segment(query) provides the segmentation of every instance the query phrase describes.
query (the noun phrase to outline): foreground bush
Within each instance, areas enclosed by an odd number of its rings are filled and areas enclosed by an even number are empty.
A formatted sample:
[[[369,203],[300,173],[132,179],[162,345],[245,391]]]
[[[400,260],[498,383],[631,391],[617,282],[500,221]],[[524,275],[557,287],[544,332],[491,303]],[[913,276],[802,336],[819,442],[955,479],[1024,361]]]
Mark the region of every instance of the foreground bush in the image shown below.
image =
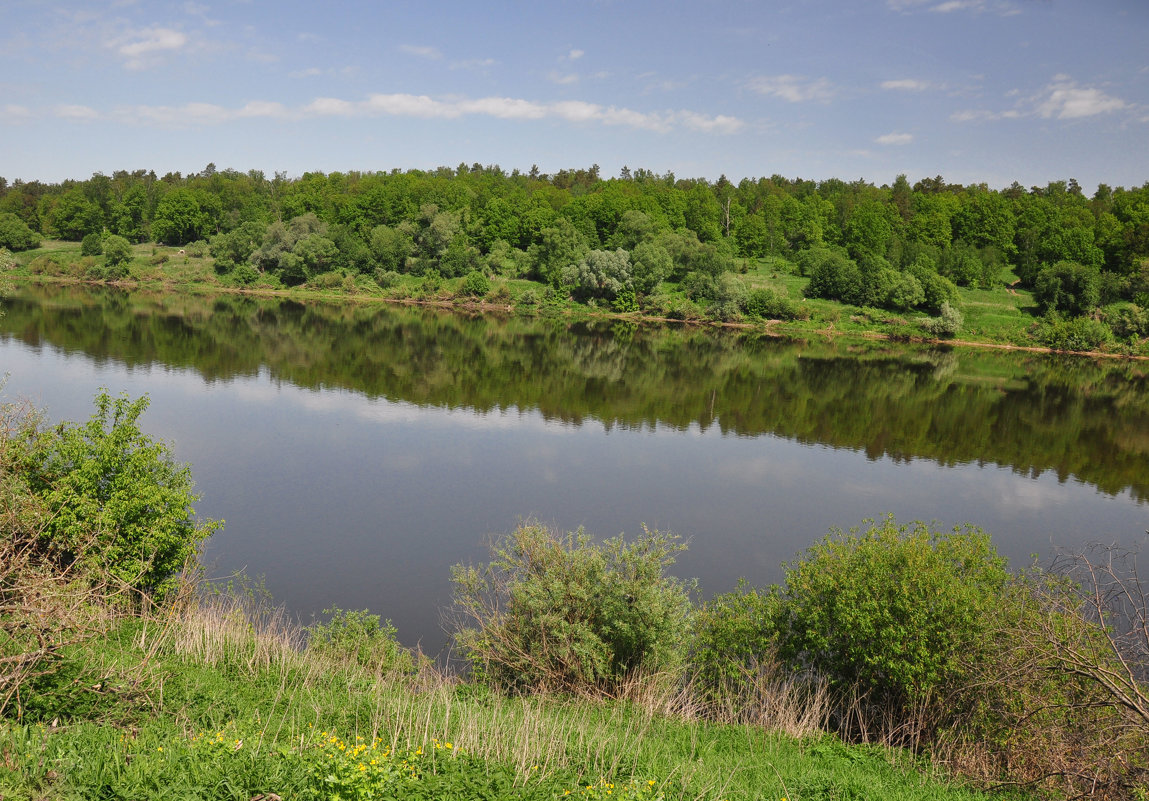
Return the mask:
[[[628,677],[677,671],[682,667],[690,605],[686,584],[665,574],[676,553],[685,548],[674,536],[646,529],[633,543],[618,537],[596,544],[584,531],[562,535],[540,524],[525,523],[492,547],[492,562],[478,567],[457,565],[452,570],[458,619],[456,636],[477,675],[501,689],[615,693]]]
[[[178,575],[219,523],[196,521],[193,505],[196,500],[190,468],[175,462],[168,447],[139,431],[138,420],[149,404],[146,397],[133,401],[125,396],[113,398],[104,390],[95,398],[96,412],[86,424],[65,423],[49,429],[26,425],[17,441],[11,443],[13,465],[33,497],[45,507],[45,518],[37,541],[61,571],[73,568],[103,576],[157,602],[176,588]]]

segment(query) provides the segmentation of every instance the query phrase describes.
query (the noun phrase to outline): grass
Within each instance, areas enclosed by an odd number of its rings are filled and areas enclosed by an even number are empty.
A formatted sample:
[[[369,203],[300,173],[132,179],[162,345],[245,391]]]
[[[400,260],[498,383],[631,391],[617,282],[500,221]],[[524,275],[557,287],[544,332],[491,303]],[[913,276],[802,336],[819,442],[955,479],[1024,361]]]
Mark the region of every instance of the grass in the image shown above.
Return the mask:
[[[534,281],[504,276],[492,277],[490,294],[481,299],[465,296],[461,289],[463,278],[444,279],[432,290],[419,276],[401,275],[397,284],[384,290],[362,276],[350,292],[338,281],[328,281],[321,275],[307,285],[286,288],[273,278],[263,278],[249,286],[236,286],[228,277],[216,275],[211,256],[193,257],[179,248],[142,243],[134,246],[128,286],[196,292],[242,291],[326,300],[384,301],[468,307],[490,313],[561,314],[574,317],[616,316],[608,306],[589,307],[566,298],[545,298],[547,288]],[[795,273],[795,266],[782,257],[737,260],[740,277],[749,289],[769,288],[798,302],[809,318],[782,322],[742,320],[735,323],[795,336],[818,335],[874,336],[903,340],[928,339],[921,325],[924,314],[855,307],[833,301],[802,298],[808,279]],[[1032,328],[1039,319],[1038,307],[1030,291],[1008,285],[1016,277],[1007,273],[1001,285],[988,290],[961,286],[958,291],[960,309],[966,321],[953,342],[1004,347],[1037,347]],[[47,240],[40,248],[16,254],[17,266],[11,276],[83,280],[89,267],[100,262],[99,257],[80,257],[80,243]],[[664,283],[659,293],[679,310],[671,316],[692,323],[709,323],[702,307],[690,302],[676,284]],[[1149,342],[1119,347],[1121,355],[1149,355]],[[536,302],[519,302],[530,294]],[[655,311],[647,316],[661,317],[663,313]]]
[[[191,602],[161,617],[125,617],[103,638],[67,651],[58,671],[23,694],[21,715],[0,720],[0,795],[5,799],[140,798],[245,799],[272,792],[284,798],[403,798],[790,799],[979,799],[979,792],[948,784],[903,753],[874,746],[850,746],[808,727],[801,737],[758,725],[719,724],[705,721],[671,694],[647,694],[606,702],[567,697],[504,697],[422,666],[417,672],[381,675],[304,647],[304,632],[284,619],[228,595]]]

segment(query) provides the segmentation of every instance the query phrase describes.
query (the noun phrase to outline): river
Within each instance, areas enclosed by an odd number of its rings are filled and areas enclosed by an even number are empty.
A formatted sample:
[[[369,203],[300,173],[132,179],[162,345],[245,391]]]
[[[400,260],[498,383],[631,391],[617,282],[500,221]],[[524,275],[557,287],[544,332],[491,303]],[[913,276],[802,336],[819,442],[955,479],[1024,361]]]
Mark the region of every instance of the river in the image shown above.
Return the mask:
[[[227,521],[206,549],[210,575],[220,579],[239,571],[261,578],[272,597],[305,623],[326,607],[367,608],[393,621],[403,642],[437,655],[449,642],[440,621],[450,602],[450,565],[483,560],[488,542],[526,517],[603,537],[650,527],[674,531],[690,541],[674,572],[698,580],[703,596],[730,589],[741,576],[759,585],[779,580],[782,566],[834,526],[846,528],[881,515],[984,527],[1015,567],[1091,540],[1143,543],[1149,519],[1149,371],[1145,364],[993,351],[929,348],[845,339],[789,341],[756,334],[511,317],[504,319],[372,303],[329,305],[291,300],[137,293],[79,287],[20,285],[4,299],[0,328],[0,371],[9,374],[3,399],[29,398],[55,420],[86,420],[99,387],[152,399],[141,425],[194,467],[201,515]]]

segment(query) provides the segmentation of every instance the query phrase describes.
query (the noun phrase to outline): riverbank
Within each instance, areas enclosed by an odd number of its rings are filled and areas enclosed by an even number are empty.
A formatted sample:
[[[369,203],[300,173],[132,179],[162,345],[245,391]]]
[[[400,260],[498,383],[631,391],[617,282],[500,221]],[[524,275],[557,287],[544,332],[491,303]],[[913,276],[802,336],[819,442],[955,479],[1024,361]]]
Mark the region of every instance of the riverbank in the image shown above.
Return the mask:
[[[232,276],[217,275],[211,256],[151,244],[137,245],[122,277],[98,280],[91,277],[100,259],[80,256],[79,243],[50,241],[37,250],[17,254],[7,278],[29,281],[99,283],[128,289],[166,292],[229,293],[310,301],[367,303],[380,302],[451,309],[476,314],[558,316],[571,320],[608,319],[623,324],[667,324],[748,330],[779,337],[851,337],[956,347],[988,348],[1038,353],[1067,353],[1098,358],[1149,359],[1149,341],[1113,342],[1103,348],[1051,347],[1035,342],[1044,325],[1030,292],[1005,285],[992,290],[958,288],[963,325],[954,335],[941,338],[927,334],[924,328],[929,318],[847,305],[834,301],[802,297],[808,279],[792,272],[793,266],[779,259],[741,260],[739,278],[747,292],[766,291],[781,299],[790,319],[763,318],[743,313],[725,318],[691,302],[679,286],[666,283],[639,307],[624,311],[575,301],[531,280],[492,276],[481,293],[465,286],[465,278],[445,279],[408,275],[395,276],[393,285],[382,287],[369,277],[326,273],[301,286],[285,287],[273,278],[260,274],[249,283],[237,283]]]
[[[0,793],[5,799],[182,797],[207,799],[383,797],[522,799],[759,799],[881,798],[902,801],[978,801],[989,796],[945,780],[938,770],[904,752],[876,746],[852,746],[812,729],[792,731],[706,722],[668,695],[651,695],[636,687],[634,697],[611,702],[555,697],[505,697],[423,667],[415,672],[382,674],[343,656],[306,649],[303,631],[272,611],[230,595],[188,602],[159,616],[132,616],[104,620],[100,637],[62,651],[57,672],[20,696],[20,715],[0,718],[0,747],[7,769],[0,777]]]

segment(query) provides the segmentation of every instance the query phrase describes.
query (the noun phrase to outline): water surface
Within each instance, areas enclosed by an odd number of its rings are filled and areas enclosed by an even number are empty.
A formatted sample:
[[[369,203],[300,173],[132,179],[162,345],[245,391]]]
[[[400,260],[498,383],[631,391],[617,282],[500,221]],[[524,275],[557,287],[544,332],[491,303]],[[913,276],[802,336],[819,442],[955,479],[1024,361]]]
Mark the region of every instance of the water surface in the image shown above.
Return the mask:
[[[304,620],[328,606],[371,609],[395,621],[403,641],[437,653],[445,642],[439,614],[450,603],[449,565],[483,558],[487,541],[528,515],[565,529],[583,526],[596,537],[637,532],[643,523],[691,538],[675,572],[699,579],[703,594],[730,589],[742,575],[759,584],[779,579],[781,565],[831,528],[882,515],[983,526],[1013,563],[1091,540],[1138,542],[1149,522],[1149,379],[1142,365],[1012,353],[916,348],[882,343],[787,341],[757,335],[515,318],[503,320],[376,304],[330,306],[275,299],[147,295],[71,287],[21,287],[5,301],[0,324],[0,369],[9,374],[5,397],[30,397],[55,419],[86,419],[98,387],[152,398],[142,426],[193,465],[203,515],[227,520],[206,553],[216,576],[239,570],[264,577],[271,594]]]

